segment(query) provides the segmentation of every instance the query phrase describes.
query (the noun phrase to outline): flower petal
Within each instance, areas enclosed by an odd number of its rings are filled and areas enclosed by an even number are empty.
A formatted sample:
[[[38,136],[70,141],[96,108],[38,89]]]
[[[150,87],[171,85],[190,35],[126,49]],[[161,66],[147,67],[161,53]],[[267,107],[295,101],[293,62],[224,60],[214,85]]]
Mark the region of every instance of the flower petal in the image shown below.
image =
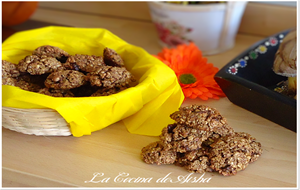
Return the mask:
[[[185,98],[189,98],[193,99],[197,97],[203,100],[207,100],[210,98],[217,99],[222,96],[226,96],[214,79],[214,75],[220,70],[211,63],[208,63],[208,59],[202,56],[202,53],[194,43],[188,44],[182,44],[175,47],[177,48],[163,48],[162,51],[155,56],[172,69],[175,73],[178,79],[180,85],[185,96]],[[195,77],[195,81],[187,82],[183,82],[188,84],[184,84],[180,82],[179,77],[182,76],[188,76],[190,75]]]

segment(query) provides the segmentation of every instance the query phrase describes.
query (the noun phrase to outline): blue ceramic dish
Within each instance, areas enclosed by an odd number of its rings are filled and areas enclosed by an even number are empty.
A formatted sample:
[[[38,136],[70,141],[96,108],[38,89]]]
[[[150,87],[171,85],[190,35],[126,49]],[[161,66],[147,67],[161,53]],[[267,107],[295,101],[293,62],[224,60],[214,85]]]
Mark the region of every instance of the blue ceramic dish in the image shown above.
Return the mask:
[[[273,90],[281,81],[287,80],[287,77],[285,77],[275,74],[272,69],[275,58],[275,54],[280,44],[285,36],[290,30],[286,30],[258,42],[232,60],[217,73],[214,78],[231,102],[237,105],[276,123],[295,132],[296,132],[296,100]]]

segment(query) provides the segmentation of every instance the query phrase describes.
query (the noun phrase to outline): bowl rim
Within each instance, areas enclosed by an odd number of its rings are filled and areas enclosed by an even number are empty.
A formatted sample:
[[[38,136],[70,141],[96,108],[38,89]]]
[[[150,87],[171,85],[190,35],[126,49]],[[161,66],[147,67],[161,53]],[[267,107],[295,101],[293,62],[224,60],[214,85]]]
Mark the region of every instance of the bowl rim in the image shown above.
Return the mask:
[[[148,2],[148,4],[150,7],[151,8],[169,10],[167,11],[172,11],[191,12],[197,12],[202,11],[200,12],[217,11],[224,11],[226,8],[226,3],[221,3],[205,4],[201,4],[189,6],[180,4],[170,3],[160,2],[154,1],[150,1],[152,2]]]

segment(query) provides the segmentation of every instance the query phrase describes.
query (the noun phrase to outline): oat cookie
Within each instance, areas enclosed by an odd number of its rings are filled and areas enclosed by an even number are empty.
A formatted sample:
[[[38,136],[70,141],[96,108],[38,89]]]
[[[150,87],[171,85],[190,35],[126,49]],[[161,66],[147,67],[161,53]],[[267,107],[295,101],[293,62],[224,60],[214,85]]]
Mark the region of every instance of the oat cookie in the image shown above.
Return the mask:
[[[172,150],[165,150],[164,147],[160,141],[156,141],[156,142],[151,143],[145,147],[142,148],[141,155],[143,161],[148,164],[154,164],[158,165],[165,164],[172,164],[175,162],[176,158],[176,152]]]
[[[262,154],[262,150],[260,147],[260,143],[256,142],[250,135],[242,132],[236,134],[221,137],[219,140],[210,145],[211,148],[209,153],[209,157],[211,165],[210,167],[214,170],[225,176],[236,175],[238,171],[244,170],[248,165],[251,161],[251,159],[255,160]]]
[[[70,55],[66,62],[63,66],[68,70],[74,70],[87,72],[91,72],[95,71],[98,67],[105,66],[104,61],[102,56],[88,55],[87,55],[80,54]]]
[[[43,94],[50,96],[57,97],[74,97],[74,95],[71,91],[67,89],[67,90],[56,89],[42,88],[44,89],[40,89],[38,92],[38,93]]]
[[[22,73],[16,78],[20,81],[21,80],[41,86],[41,88],[44,88],[45,87],[44,82],[49,75],[49,73],[40,75],[31,75],[28,73]]]
[[[122,87],[108,88],[101,88],[99,89],[90,96],[94,96],[92,97],[96,96],[108,96],[112,94],[115,94],[124,90],[128,88],[127,86],[124,87],[120,86]]]
[[[27,82],[23,80],[18,80],[16,86],[24,90],[34,92],[38,92],[42,87],[39,85]]]
[[[19,62],[18,66],[18,70],[21,72],[27,72],[31,74],[32,75],[42,75],[42,74],[54,72],[59,70],[63,70],[62,64],[57,59],[53,57],[49,57],[43,56],[39,57],[35,55],[29,55],[31,56],[27,56]]]
[[[99,68],[95,71],[87,74],[87,79],[88,79],[92,86],[105,87],[111,88],[125,86],[134,81],[134,78],[132,74],[124,67],[123,67],[104,66]]]
[[[9,76],[5,76],[3,77],[2,78],[2,85],[18,86],[17,85],[17,79]]]
[[[85,83],[85,84],[81,86],[76,88],[70,89],[72,93],[73,93],[75,97],[89,97],[98,90],[98,87],[92,86],[88,83]]]
[[[209,172],[213,172],[212,168],[210,168],[210,162],[208,156],[208,152],[207,148],[202,148],[200,149],[191,151],[183,153],[179,153],[177,154],[177,158],[175,164],[175,165],[183,167],[189,171],[190,172],[200,173]]]
[[[47,88],[62,89],[69,89],[76,88],[85,84],[86,80],[85,79],[86,76],[82,73],[78,71],[72,70],[62,70],[64,71],[59,71],[51,73],[47,78],[45,81],[45,85]]]
[[[67,59],[69,56],[69,54],[65,51],[58,47],[47,45],[43,45],[45,46],[41,46],[35,49],[32,54],[37,56],[39,57],[44,56],[49,57],[53,57],[60,61],[60,62],[64,63]]]
[[[5,77],[14,77],[14,78],[19,76],[20,75],[19,70],[18,70],[16,65],[12,63],[5,60],[2,60],[2,78]]]
[[[206,140],[206,139],[213,133],[209,131],[205,131],[189,127],[185,125],[175,123],[167,126],[168,127],[163,128],[160,137],[161,140],[166,149],[172,149],[176,151],[181,153],[194,150],[201,148],[202,142]]]
[[[178,123],[180,124],[184,124],[190,127],[202,130],[214,132],[223,136],[233,133],[234,131],[228,124],[226,119],[215,109],[208,106],[202,105],[192,105],[190,106],[182,107],[177,111],[170,115],[170,117]]]
[[[103,52],[104,61],[106,65],[119,67],[123,67],[124,66],[124,62],[120,55],[114,50],[106,47]]]

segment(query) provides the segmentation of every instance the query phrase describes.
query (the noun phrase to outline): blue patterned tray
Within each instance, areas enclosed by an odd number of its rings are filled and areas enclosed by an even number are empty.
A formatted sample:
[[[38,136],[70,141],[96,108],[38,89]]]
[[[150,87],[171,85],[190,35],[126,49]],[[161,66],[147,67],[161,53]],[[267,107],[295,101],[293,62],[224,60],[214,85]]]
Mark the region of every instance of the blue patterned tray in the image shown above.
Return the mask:
[[[215,79],[230,101],[235,104],[289,129],[296,132],[296,100],[292,98],[274,91],[279,82],[287,80],[287,77],[285,77],[275,74],[272,69],[275,58],[275,54],[279,46],[283,39],[290,30],[287,30],[271,36],[254,44],[248,49],[231,61],[225,66],[215,75]]]

